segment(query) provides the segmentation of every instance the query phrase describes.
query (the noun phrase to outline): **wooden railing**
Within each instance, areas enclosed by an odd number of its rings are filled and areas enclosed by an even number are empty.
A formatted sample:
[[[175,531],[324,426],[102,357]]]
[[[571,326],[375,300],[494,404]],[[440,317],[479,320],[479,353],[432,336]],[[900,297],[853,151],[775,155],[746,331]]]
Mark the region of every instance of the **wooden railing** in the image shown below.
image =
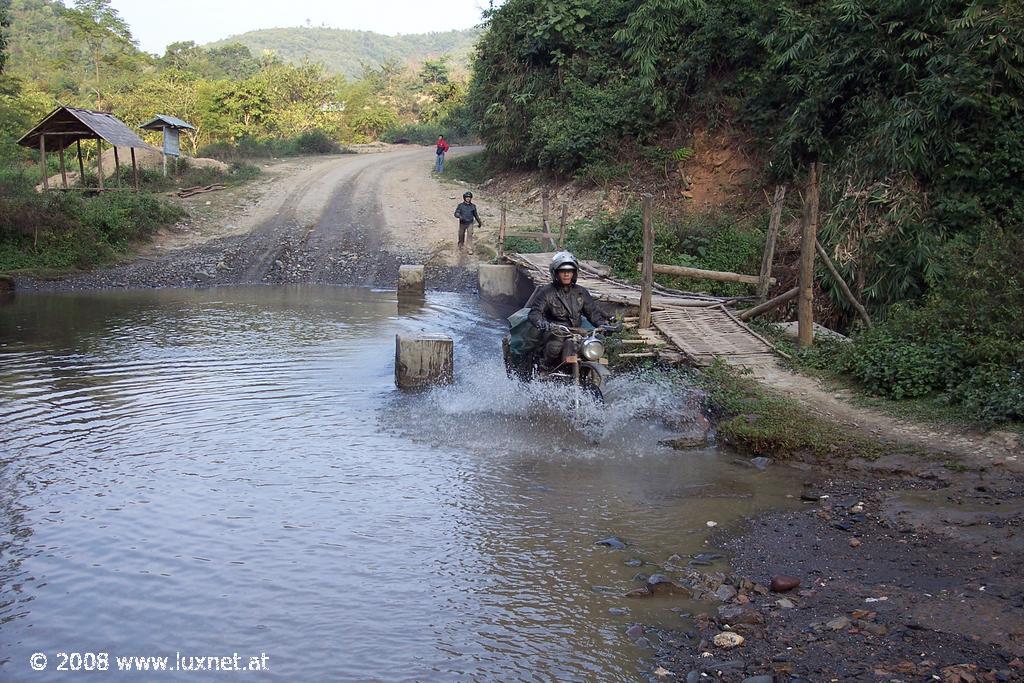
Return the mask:
[[[508,232],[507,227],[507,206],[504,202],[501,207],[497,250],[499,259],[503,258],[505,253],[505,242],[507,238],[536,239],[549,244],[551,248],[559,250],[564,249],[565,239],[567,227],[568,207],[564,202],[561,206],[561,216],[559,226],[559,232],[556,240],[550,229],[549,212],[549,194],[546,188],[542,193],[542,227],[540,232]]]

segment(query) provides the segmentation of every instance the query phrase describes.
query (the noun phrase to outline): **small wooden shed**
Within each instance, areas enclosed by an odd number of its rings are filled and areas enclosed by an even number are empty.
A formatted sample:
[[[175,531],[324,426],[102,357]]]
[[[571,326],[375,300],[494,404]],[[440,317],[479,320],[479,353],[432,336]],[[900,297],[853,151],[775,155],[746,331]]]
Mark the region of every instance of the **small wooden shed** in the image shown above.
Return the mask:
[[[85,171],[81,147],[81,140],[95,140],[97,149],[98,190],[104,190],[104,178],[102,156],[102,141],[106,141],[114,147],[114,157],[117,183],[120,188],[120,165],[117,147],[126,147],[131,150],[134,184],[138,190],[138,171],[135,149],[157,150],[146,143],[125,124],[110,113],[68,107],[63,105],[58,107],[18,141],[20,145],[39,149],[43,189],[49,189],[46,167],[46,155],[48,151],[60,151],[60,169],[64,189],[68,189],[67,177],[63,153],[73,142],[77,147],[81,183],[84,188]]]
[[[176,117],[159,113],[150,121],[139,127],[145,130],[163,131],[163,175],[167,176],[167,157],[172,156],[176,158],[180,156],[180,130],[195,130],[194,126]]]

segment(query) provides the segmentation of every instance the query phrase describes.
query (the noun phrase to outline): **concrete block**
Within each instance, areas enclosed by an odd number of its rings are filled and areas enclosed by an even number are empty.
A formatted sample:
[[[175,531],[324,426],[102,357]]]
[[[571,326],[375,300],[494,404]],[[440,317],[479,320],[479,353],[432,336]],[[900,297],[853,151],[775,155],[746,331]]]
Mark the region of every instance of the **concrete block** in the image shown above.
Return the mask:
[[[398,286],[398,291],[399,295],[424,296],[424,265],[401,265],[399,269]]]
[[[514,297],[517,292],[516,287],[517,269],[513,265],[480,264],[478,274],[478,278],[480,293],[485,296],[491,296]]]
[[[398,387],[404,389],[422,388],[438,384],[447,384],[453,380],[453,340],[449,336],[441,334],[420,333],[413,336],[396,335],[395,380]]]

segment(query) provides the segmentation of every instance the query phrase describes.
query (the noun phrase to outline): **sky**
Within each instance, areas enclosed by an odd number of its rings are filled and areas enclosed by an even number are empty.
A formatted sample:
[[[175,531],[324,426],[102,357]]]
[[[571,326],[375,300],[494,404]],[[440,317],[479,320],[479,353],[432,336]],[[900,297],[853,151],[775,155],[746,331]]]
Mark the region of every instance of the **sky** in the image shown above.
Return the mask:
[[[369,31],[390,35],[466,29],[481,23],[481,11],[489,6],[489,0],[311,0],[175,0],[170,3],[157,3],[150,0],[112,0],[111,4],[128,24],[141,49],[162,56],[167,45],[174,42],[191,40],[200,45],[252,30],[306,25]],[[167,12],[173,7],[174,17],[168,19]]]

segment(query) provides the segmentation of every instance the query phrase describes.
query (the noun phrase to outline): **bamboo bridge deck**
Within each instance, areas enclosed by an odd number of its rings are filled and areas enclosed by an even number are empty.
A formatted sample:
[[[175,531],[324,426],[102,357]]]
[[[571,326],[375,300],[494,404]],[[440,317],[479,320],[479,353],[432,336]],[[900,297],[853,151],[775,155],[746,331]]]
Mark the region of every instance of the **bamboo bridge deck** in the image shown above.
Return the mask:
[[[652,299],[652,323],[663,343],[669,343],[694,364],[705,366],[719,359],[736,366],[753,367],[775,363],[776,354],[771,344],[744,324],[724,306],[723,299],[709,296],[676,294],[654,292]],[[588,289],[597,300],[622,305],[639,306],[641,293],[639,287],[616,281],[601,275],[599,265],[583,262],[578,280],[580,285]],[[550,282],[549,266],[553,253],[506,253],[504,257],[537,285]],[[657,341],[648,335],[643,335],[653,342]]]

